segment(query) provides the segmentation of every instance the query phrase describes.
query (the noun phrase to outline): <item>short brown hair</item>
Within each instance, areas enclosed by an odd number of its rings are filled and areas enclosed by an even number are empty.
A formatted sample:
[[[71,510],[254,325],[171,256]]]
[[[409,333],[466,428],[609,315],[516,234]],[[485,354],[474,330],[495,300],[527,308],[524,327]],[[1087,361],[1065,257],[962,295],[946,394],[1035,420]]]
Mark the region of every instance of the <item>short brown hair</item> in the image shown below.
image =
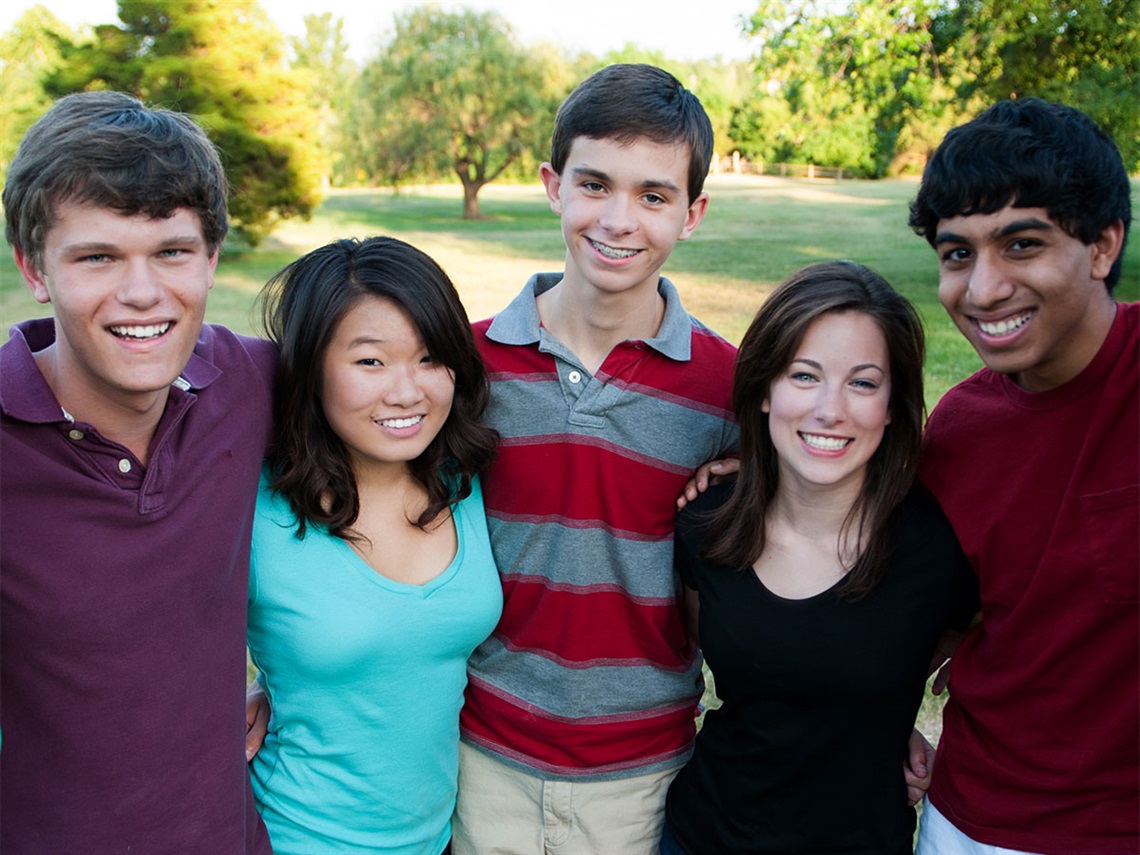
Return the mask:
[[[550,163],[556,172],[562,173],[574,140],[581,137],[599,140],[612,139],[622,144],[644,138],[656,143],[684,145],[689,149],[688,195],[690,204],[700,195],[709,170],[714,142],[711,123],[699,99],[668,72],[648,64],[614,64],[601,69],[582,82],[564,101],[557,112],[551,143]]]
[[[41,268],[45,236],[55,223],[57,205],[70,201],[110,208],[126,216],[141,213],[163,219],[182,207],[194,211],[201,221],[203,237],[211,254],[220,246],[228,230],[227,185],[219,155],[202,128],[185,114],[150,107],[124,93],[100,91],[71,94],[60,99],[27,131],[11,163],[2,196],[8,242]]]

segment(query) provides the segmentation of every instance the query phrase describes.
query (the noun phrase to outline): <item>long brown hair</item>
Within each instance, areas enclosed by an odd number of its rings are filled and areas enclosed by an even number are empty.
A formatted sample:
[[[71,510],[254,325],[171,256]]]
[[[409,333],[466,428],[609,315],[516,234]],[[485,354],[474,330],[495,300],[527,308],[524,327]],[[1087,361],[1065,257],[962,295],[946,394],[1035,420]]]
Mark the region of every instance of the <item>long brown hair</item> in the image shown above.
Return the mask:
[[[921,322],[913,307],[878,274],[853,262],[839,261],[808,265],[783,282],[763,304],[743,338],[736,363],[733,400],[740,427],[741,468],[727,502],[712,515],[710,544],[705,557],[717,563],[739,568],[752,566],[766,546],[766,521],[779,487],[779,462],[762,406],[774,381],[787,368],[812,322],[831,312],[861,312],[874,320],[886,340],[891,378],[890,421],[879,446],[869,460],[863,485],[843,524],[840,541],[866,544],[839,589],[839,594],[855,598],[869,592],[885,575],[892,546],[889,519],[913,484],[917,470],[925,410],[923,392],[924,335]]]
[[[447,366],[456,380],[452,408],[442,429],[420,456],[408,463],[410,474],[428,491],[429,506],[414,523],[424,528],[452,503],[470,495],[472,480],[492,459],[499,435],[480,421],[490,397],[487,376],[462,303],[449,278],[432,258],[409,244],[391,237],[375,237],[364,240],[343,239],[312,251],[274,275],[261,294],[263,322],[269,336],[280,348],[276,409],[278,434],[276,446],[269,459],[274,488],[288,498],[298,520],[298,537],[303,537],[308,523],[326,526],[331,534],[351,540],[359,536],[351,529],[359,514],[359,494],[347,450],[326,419],[320,401],[322,362],[338,322],[359,299],[370,295],[392,300],[407,313],[433,359]]]

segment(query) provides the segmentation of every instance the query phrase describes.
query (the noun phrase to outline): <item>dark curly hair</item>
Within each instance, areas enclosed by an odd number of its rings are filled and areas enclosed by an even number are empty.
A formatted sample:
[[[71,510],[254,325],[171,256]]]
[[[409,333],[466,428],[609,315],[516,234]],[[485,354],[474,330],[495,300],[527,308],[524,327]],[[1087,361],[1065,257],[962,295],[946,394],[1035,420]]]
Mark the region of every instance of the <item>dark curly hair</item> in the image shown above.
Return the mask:
[[[958,216],[994,213],[1009,204],[1019,208],[1042,208],[1067,234],[1091,246],[1111,224],[1122,220],[1126,243],[1131,219],[1131,186],[1122,158],[1113,140],[1086,115],[1072,107],[1032,97],[999,102],[966,123],[949,131],[926,167],[918,193],[910,208],[909,225],[933,246],[939,221]],[[1125,249],[1125,243],[1104,282],[1110,292],[1120,278]]]

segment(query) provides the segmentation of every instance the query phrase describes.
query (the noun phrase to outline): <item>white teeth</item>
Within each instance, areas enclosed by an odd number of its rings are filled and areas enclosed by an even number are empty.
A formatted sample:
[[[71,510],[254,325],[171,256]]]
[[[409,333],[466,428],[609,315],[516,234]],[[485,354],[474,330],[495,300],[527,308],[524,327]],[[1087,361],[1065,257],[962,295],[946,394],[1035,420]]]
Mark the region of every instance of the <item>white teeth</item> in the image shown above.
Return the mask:
[[[813,448],[828,451],[837,451],[842,449],[848,445],[851,440],[840,438],[827,437],[811,434],[801,433],[800,435],[806,444]]]
[[[990,322],[978,321],[978,326],[980,330],[988,335],[1000,336],[1007,334],[1016,330],[1023,326],[1032,317],[1032,312],[1027,312],[1024,314],[1014,318],[994,323]]]
[[[592,247],[605,257],[617,260],[628,258],[637,254],[639,250],[617,248],[606,245],[593,240],[588,240]]]
[[[138,340],[142,340],[156,337],[166,333],[171,326],[170,321],[166,323],[142,326],[114,326],[110,328],[112,333],[118,337]]]
[[[407,428],[419,423],[424,418],[421,414],[413,417],[399,418],[379,420],[377,423],[381,426],[394,429]]]

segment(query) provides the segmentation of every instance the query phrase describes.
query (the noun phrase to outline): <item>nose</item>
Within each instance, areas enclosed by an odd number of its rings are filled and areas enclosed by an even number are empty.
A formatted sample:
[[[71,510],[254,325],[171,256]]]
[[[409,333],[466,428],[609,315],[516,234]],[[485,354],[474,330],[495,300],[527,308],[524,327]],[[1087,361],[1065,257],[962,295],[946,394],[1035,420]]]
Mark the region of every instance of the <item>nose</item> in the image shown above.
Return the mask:
[[[815,417],[823,426],[832,426],[841,422],[845,419],[845,399],[842,385],[825,383],[820,385],[815,408]]]
[[[624,193],[614,193],[606,201],[598,224],[610,234],[619,235],[627,234],[636,229],[636,221],[633,211],[633,200]]]
[[[162,286],[152,272],[144,259],[127,259],[117,296],[119,303],[143,310],[155,305],[162,300],[163,290]]]
[[[419,380],[418,369],[416,365],[406,367],[395,367],[389,371],[388,382],[384,397],[385,402],[391,406],[408,407],[419,403],[424,397],[423,388]]]
[[[1014,290],[1001,264],[987,253],[980,253],[971,269],[967,289],[970,302],[975,306],[981,308],[988,308],[996,305],[1012,296]]]

